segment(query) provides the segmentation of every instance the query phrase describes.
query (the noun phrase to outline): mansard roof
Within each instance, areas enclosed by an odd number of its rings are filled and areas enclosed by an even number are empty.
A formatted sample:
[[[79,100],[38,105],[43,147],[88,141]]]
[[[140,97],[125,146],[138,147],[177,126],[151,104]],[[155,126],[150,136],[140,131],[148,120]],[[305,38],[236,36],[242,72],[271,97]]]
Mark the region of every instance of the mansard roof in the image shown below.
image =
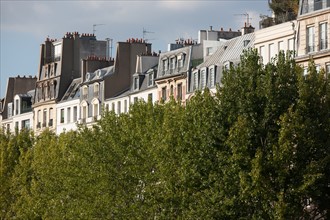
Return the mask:
[[[239,62],[243,51],[249,48],[252,48],[254,44],[255,37],[255,33],[252,33],[234,38],[230,40],[229,40],[220,46],[215,52],[215,53],[210,56],[201,64],[196,67],[196,69],[200,69],[204,67],[208,67],[213,65],[222,66],[224,62],[229,61],[235,63]]]

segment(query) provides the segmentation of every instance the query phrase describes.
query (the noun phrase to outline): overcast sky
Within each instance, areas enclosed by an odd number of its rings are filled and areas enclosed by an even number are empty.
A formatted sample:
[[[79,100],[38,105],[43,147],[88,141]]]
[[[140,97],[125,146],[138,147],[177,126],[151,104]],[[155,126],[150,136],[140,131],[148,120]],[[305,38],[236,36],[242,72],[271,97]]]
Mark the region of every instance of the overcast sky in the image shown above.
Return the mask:
[[[61,39],[66,32],[93,33],[93,24],[98,24],[95,28],[95,33],[98,40],[109,38],[113,39],[114,45],[119,41],[125,41],[129,38],[143,38],[143,29],[153,33],[146,33],[145,38],[150,40],[154,51],[167,51],[167,43],[174,42],[178,37],[197,39],[198,30],[207,29],[211,26],[218,31],[222,26],[226,31],[230,28],[237,30],[243,26],[247,18],[243,14],[248,13],[252,24],[258,30],[259,14],[270,15],[268,0],[218,0],[208,1],[204,0],[196,1],[173,1],[109,1],[80,1],[76,0],[70,1],[48,1],[0,0],[1,16],[1,26],[0,46],[1,50],[0,73],[0,98],[4,97],[7,84],[8,76],[27,75],[37,76],[40,51],[40,46],[48,36],[53,39]],[[115,50],[111,53],[115,57]]]

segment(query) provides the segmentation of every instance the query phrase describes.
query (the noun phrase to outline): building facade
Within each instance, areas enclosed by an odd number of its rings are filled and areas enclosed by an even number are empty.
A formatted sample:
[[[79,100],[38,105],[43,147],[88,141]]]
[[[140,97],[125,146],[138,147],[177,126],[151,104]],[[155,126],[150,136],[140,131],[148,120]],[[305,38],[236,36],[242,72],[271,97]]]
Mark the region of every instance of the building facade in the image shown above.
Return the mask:
[[[35,97],[33,106],[34,116],[34,129],[38,135],[45,127],[55,132],[57,125],[57,116],[56,105],[63,97],[73,79],[80,78],[81,74],[82,59],[84,59],[90,56],[106,57],[107,45],[107,41],[98,41],[94,35],[90,34],[84,34],[80,35],[77,31],[73,33],[66,33],[61,40],[52,40],[47,38],[45,42],[41,46],[39,70],[38,77],[35,88]]]
[[[308,63],[310,59],[313,59],[316,65],[318,70],[324,68],[328,74],[330,71],[330,46],[329,41],[330,33],[330,29],[329,25],[330,21],[330,0],[300,0],[299,9],[297,20],[297,27],[298,25],[297,34],[297,53],[296,62],[300,64],[305,70],[307,72]]]

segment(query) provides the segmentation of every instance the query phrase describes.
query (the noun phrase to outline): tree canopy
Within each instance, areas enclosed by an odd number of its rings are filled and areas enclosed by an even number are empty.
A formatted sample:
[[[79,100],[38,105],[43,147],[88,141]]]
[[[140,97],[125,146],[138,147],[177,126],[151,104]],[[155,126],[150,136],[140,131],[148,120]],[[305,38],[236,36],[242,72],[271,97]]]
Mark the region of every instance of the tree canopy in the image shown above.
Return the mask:
[[[173,99],[167,103],[138,102],[131,106],[130,113],[117,115],[113,112],[105,112],[101,120],[91,129],[82,126],[78,131],[69,131],[58,136],[47,130],[37,137],[27,130],[14,134],[0,133],[1,172],[0,181],[0,219],[208,219],[328,219],[330,215],[328,208],[329,201],[330,141],[330,82],[323,70],[317,72],[312,60],[306,76],[289,54],[280,53],[274,61],[264,66],[255,50],[248,50],[242,55],[240,64],[224,71],[221,83],[216,94],[208,90],[198,91],[184,106]]]

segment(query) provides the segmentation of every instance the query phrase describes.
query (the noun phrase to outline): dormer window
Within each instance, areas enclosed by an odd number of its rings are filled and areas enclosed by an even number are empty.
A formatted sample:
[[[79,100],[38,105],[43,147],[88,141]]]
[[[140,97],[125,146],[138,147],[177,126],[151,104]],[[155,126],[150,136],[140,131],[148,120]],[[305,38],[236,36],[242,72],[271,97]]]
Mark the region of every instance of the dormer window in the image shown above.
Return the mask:
[[[12,117],[12,113],[13,109],[12,106],[14,105],[12,103],[8,103],[7,110],[7,116],[8,118]]]
[[[153,86],[154,75],[152,71],[151,73],[148,74],[148,86]]]
[[[86,86],[84,86],[82,90],[84,91],[82,91],[83,95],[83,99],[87,99],[88,97],[88,87]]]
[[[139,81],[138,77],[134,77],[133,89],[136,90],[139,88]]]
[[[206,86],[206,70],[204,69],[202,70],[201,71],[201,87],[203,90]]]
[[[193,73],[193,90],[199,89],[198,88],[198,80],[199,82],[198,75],[198,71],[197,71]]]
[[[94,97],[99,97],[99,84],[97,83],[95,84],[94,85]]]
[[[176,67],[176,58],[174,57],[173,56],[170,60],[170,69],[172,73],[173,71]]]
[[[233,63],[229,61],[225,61],[227,62],[224,62],[224,68],[225,70],[229,70],[230,68],[233,64]]]
[[[184,66],[185,54],[181,54],[177,57],[178,61],[178,67],[180,68]]]
[[[168,69],[168,60],[166,59],[164,60],[162,60],[163,76],[165,73],[165,71],[169,70]]]
[[[209,75],[210,83],[210,87],[214,87],[215,85],[215,67],[210,67],[209,70]]]

